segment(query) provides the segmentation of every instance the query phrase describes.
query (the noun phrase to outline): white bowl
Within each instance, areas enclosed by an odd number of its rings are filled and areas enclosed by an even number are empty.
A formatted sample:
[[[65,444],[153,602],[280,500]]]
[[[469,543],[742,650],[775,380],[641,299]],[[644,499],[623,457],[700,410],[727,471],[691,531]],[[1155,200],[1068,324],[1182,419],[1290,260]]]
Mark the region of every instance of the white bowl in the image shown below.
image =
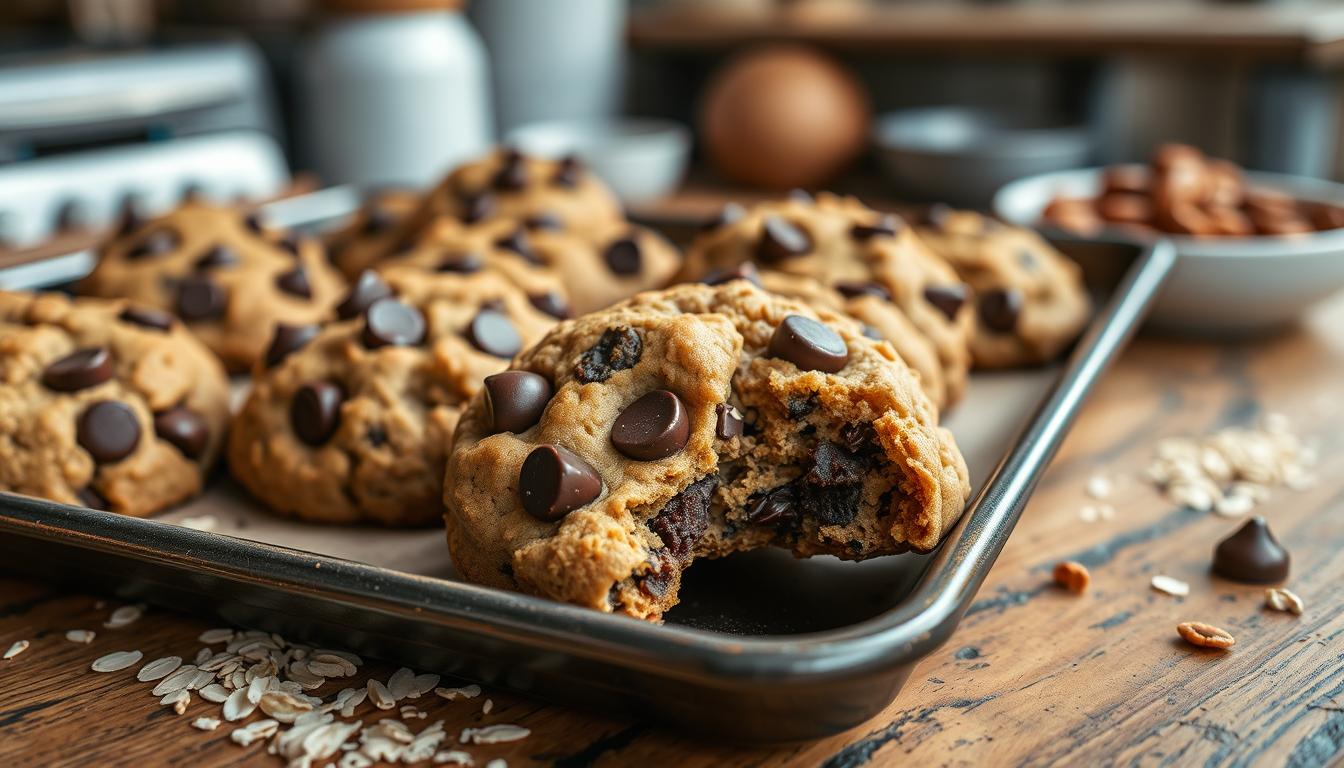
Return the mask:
[[[613,118],[594,120],[558,120],[527,124],[514,129],[505,136],[505,142],[527,153],[548,157],[558,157],[569,154],[576,154],[602,179],[609,185],[623,203],[636,203],[657,199],[675,190],[680,183],[689,161],[690,131],[681,124],[665,120],[634,118]]]
[[[1161,329],[1186,333],[1236,335],[1272,331],[1294,323],[1308,306],[1344,289],[1344,229],[1288,237],[1199,238],[1179,235],[1165,236],[1175,245],[1179,258],[1152,310],[1149,323]],[[1044,208],[1057,196],[1088,197],[1098,194],[1103,170],[1095,168],[1042,174],[1017,180],[1001,188],[994,198],[994,211],[1007,222],[1031,226],[1039,225]],[[1252,172],[1245,174],[1251,186],[1280,191],[1305,201],[1344,204],[1344,185],[1304,177]]]

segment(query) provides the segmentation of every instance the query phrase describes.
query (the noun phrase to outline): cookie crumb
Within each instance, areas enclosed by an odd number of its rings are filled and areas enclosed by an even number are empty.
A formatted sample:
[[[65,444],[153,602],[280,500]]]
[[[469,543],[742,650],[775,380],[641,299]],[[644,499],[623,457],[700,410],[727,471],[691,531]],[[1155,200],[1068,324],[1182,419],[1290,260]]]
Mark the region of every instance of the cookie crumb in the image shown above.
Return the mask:
[[[1087,590],[1090,584],[1090,573],[1086,567],[1076,561],[1062,561],[1055,566],[1053,573],[1055,583],[1072,593],[1081,594]]]
[[[1113,483],[1110,478],[1100,474],[1096,474],[1091,477],[1088,482],[1086,488],[1087,493],[1092,499],[1101,500],[1108,498],[1111,494],[1113,490]]]
[[[1212,648],[1223,650],[1230,648],[1235,644],[1235,638],[1229,633],[1222,629],[1215,626],[1200,622],[1183,622],[1177,626],[1177,631],[1182,639],[1194,646]]]
[[[1150,584],[1154,590],[1176,597],[1184,597],[1189,595],[1190,589],[1189,584],[1173,577],[1159,574],[1152,577]]]

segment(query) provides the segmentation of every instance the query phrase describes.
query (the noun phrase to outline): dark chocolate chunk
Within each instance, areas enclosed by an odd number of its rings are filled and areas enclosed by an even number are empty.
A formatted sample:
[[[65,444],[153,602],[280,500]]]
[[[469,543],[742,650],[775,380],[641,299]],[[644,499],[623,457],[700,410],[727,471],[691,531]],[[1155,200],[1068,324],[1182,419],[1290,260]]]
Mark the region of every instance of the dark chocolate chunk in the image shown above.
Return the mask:
[[[532,249],[526,230],[519,228],[509,234],[496,240],[494,244],[498,248],[510,251],[520,256],[531,264],[538,265],[542,263],[540,259]]]
[[[884,215],[876,222],[872,224],[854,224],[849,231],[850,237],[857,241],[866,241],[876,237],[889,237],[894,236],[904,227],[904,223],[898,218],[892,215]]]
[[[339,427],[345,394],[341,386],[330,381],[316,381],[304,385],[295,393],[290,408],[290,423],[296,435],[305,443],[311,446],[320,446],[326,443]]]
[[[834,373],[842,370],[848,361],[849,351],[842,337],[824,324],[801,315],[789,315],[779,325],[772,336],[768,348],[768,355],[794,363],[801,369]]]
[[[1215,548],[1212,564],[1213,571],[1220,576],[1238,582],[1259,584],[1281,582],[1288,578],[1290,567],[1290,555],[1279,543],[1270,531],[1264,518],[1258,515],[1253,517],[1232,535],[1222,540]]]
[[[217,244],[207,249],[193,264],[194,269],[201,270],[207,270],[232,267],[238,265],[239,259],[236,251],[227,244]]]
[[[276,366],[291,354],[310,343],[318,334],[319,328],[316,324],[294,325],[283,323],[278,323],[273,338],[266,351],[264,357],[265,364],[268,368]]]
[[[524,227],[530,231],[563,231],[565,228],[565,223],[558,215],[546,212],[540,212],[527,217],[524,221]]]
[[[649,523],[649,527],[659,536],[667,553],[683,563],[689,560],[695,546],[707,530],[709,522],[709,510],[717,478],[711,475],[693,483],[671,499]]]
[[[79,499],[82,505],[88,508],[97,510],[106,511],[110,510],[110,504],[107,499],[100,494],[96,489],[91,486],[87,486],[76,491],[76,495]]]
[[[716,404],[716,436],[721,439],[729,439],[742,436],[744,431],[744,419],[738,409],[726,403]]]
[[[759,270],[752,262],[744,262],[731,269],[715,270],[705,275],[701,282],[708,285],[721,285],[738,279],[745,280],[759,287],[762,285]]]
[[[957,315],[968,298],[967,285],[960,283],[955,284],[927,286],[923,292],[924,298],[947,317],[949,321],[955,321]]]
[[[112,378],[114,371],[112,357],[106,347],[90,347],[77,350],[51,363],[44,369],[41,379],[44,386],[52,390],[62,392],[74,392],[96,386]]]
[[[550,316],[557,319],[566,319],[572,317],[572,311],[567,301],[559,294],[553,291],[539,294],[533,294],[528,297],[533,307]]]
[[[301,265],[276,277],[276,284],[279,289],[288,294],[305,299],[312,299],[312,289],[305,270]]]
[[[208,445],[210,434],[209,426],[201,414],[185,406],[178,406],[155,414],[153,423],[156,435],[174,446],[186,457],[194,460],[200,458]]]
[[[484,380],[484,401],[487,417],[492,427],[492,433],[506,432],[521,433],[538,423],[553,394],[552,384],[544,377],[530,371],[512,370],[488,376]]]
[[[748,512],[748,520],[754,524],[768,524],[781,522],[793,518],[795,514],[795,493],[792,486],[786,485],[772,490],[758,498]]]
[[[835,284],[834,288],[847,298],[869,295],[891,301],[891,293],[885,286],[875,282],[853,281],[842,281]]]
[[[416,346],[424,340],[426,329],[424,318],[418,310],[391,297],[377,300],[371,304],[365,312],[365,323],[361,338],[367,348],[374,349],[386,346]]]
[[[560,520],[568,513],[593,501],[601,494],[602,480],[596,471],[580,457],[562,446],[543,444],[532,450],[522,464],[519,475],[519,492],[523,509],[538,520],[550,522]]]
[[[516,191],[525,188],[528,182],[528,171],[525,157],[516,150],[510,149],[505,152],[502,164],[493,176],[491,184],[495,189],[505,191]]]
[[[812,465],[797,488],[797,508],[803,514],[816,520],[823,525],[849,525],[858,514],[862,493],[862,479],[867,468],[865,460],[853,455],[834,443],[823,441],[816,446],[812,459]]]
[[[522,338],[506,314],[494,309],[486,308],[478,312],[470,322],[464,334],[473,346],[486,354],[507,359],[513,357],[522,347]]]
[[[812,465],[803,478],[805,483],[822,487],[831,487],[841,485],[851,485],[862,482],[863,474],[866,468],[862,460],[835,443],[828,441],[821,441],[813,450]]]
[[[805,398],[790,398],[786,403],[786,413],[788,418],[792,420],[798,420],[814,411],[818,404],[818,399],[816,395],[812,394]]]
[[[80,415],[77,422],[77,442],[100,464],[117,462],[131,454],[139,442],[141,430],[134,411],[124,403],[108,400],[91,403]]]
[[[575,375],[581,383],[588,383],[605,381],[616,372],[633,368],[639,361],[642,355],[642,341],[639,334],[633,329],[626,326],[606,330],[595,344],[582,355],[576,366]]]
[[[604,259],[610,271],[617,275],[626,276],[639,274],[642,264],[642,255],[640,246],[635,237],[631,235],[615,240],[607,246],[603,253]]]
[[[735,202],[726,203],[718,214],[703,223],[699,229],[706,232],[713,231],[741,220],[747,215],[746,209],[741,205]]]
[[[991,290],[980,294],[977,300],[977,311],[983,325],[990,330],[999,333],[1007,333],[1014,330],[1023,307],[1023,295],[1017,288]]]
[[[223,315],[227,307],[228,294],[225,288],[204,275],[193,275],[183,278],[179,284],[176,304],[177,314],[187,321],[201,321],[217,318]]]
[[[573,188],[577,186],[583,174],[583,166],[579,158],[573,155],[566,155],[559,163],[552,179],[552,184],[565,188]]]
[[[168,228],[162,228],[154,231],[143,238],[128,251],[126,255],[128,259],[134,260],[167,254],[176,249],[180,243],[180,239],[176,231]]]
[[[660,460],[676,454],[685,448],[690,436],[689,418],[684,404],[676,394],[667,390],[655,390],[645,394],[626,407],[614,422],[610,434],[611,442],[619,452],[630,458],[642,461]]]
[[[173,321],[171,314],[150,308],[128,306],[118,316],[120,320],[145,328],[162,331],[167,331],[171,329]]]
[[[470,251],[461,253],[454,253],[445,258],[437,267],[437,271],[464,274],[473,274],[484,268],[484,261],[480,254]]]
[[[376,448],[385,445],[388,440],[388,434],[385,428],[381,425],[374,425],[368,427],[365,434],[365,439],[371,446]]]
[[[495,209],[495,201],[493,196],[487,193],[464,196],[461,200],[462,220],[468,224],[480,222],[492,215]]]
[[[647,595],[656,599],[664,598],[677,579],[678,571],[676,564],[669,558],[656,558],[649,569],[633,577],[639,589]]]
[[[805,255],[813,248],[812,239],[803,228],[784,218],[771,215],[764,219],[760,236],[756,248],[756,257],[767,264]]]
[[[381,277],[371,270],[364,270],[357,278],[347,295],[336,308],[337,315],[341,319],[348,319],[356,317],[361,314],[377,300],[393,295],[391,289]]]
[[[877,446],[877,438],[876,433],[872,425],[868,423],[855,423],[846,425],[840,429],[840,436],[846,450],[854,454],[863,454]]]

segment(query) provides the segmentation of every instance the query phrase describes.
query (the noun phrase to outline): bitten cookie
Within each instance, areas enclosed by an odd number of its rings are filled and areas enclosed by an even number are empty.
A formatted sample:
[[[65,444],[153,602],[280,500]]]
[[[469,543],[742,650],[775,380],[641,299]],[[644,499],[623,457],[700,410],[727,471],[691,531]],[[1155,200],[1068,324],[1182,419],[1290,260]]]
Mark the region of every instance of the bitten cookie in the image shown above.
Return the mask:
[[[59,294],[0,293],[0,491],[14,492],[136,516],[149,515],[198,494],[222,443],[228,418],[228,382],[220,363],[179,323],[166,313],[117,301],[71,299]]]
[[[814,279],[849,294],[867,290],[887,296],[935,348],[942,371],[940,391],[936,380],[924,380],[936,405],[944,407],[957,401],[964,389],[970,364],[969,341],[972,324],[967,287],[945,262],[930,251],[901,219],[871,210],[853,198],[821,193],[816,198],[798,192],[785,200],[760,204],[748,210],[732,204],[700,233],[687,251],[685,264],[679,276],[683,280],[713,280],[750,260],[762,268]]]
[[[278,323],[307,324],[325,319],[343,292],[344,280],[326,261],[319,243],[267,230],[255,216],[246,216],[233,209],[191,201],[169,214],[129,228],[103,247],[96,268],[78,287],[81,294],[113,298],[127,298],[138,304],[175,313],[233,371],[245,370],[261,356]]]
[[[409,526],[435,524],[442,515],[441,498],[447,451],[462,408],[488,375],[504,369],[510,358],[549,329],[555,320],[534,308],[522,291],[496,271],[430,274],[416,268],[393,268],[380,277],[369,271],[360,276],[338,308],[340,319],[328,326],[281,326],[256,371],[250,395],[234,421],[229,446],[230,468],[236,478],[275,512],[318,522]]]
[[[327,239],[327,248],[332,263],[349,279],[353,279],[365,270],[373,268],[397,248],[400,226],[419,205],[422,197],[420,193],[404,189],[386,189],[371,194],[350,221]]]
[[[1001,368],[1048,362],[1056,357],[1075,340],[1091,316],[1091,303],[1078,266],[1030,229],[1008,226],[973,212],[934,208],[918,232],[936,253],[945,258],[974,291],[975,329],[971,347],[976,366],[986,368]]]
[[[936,411],[890,345],[870,340],[849,318],[766,293],[742,279],[719,286],[685,285],[642,295],[604,311],[562,323],[514,361],[510,371],[489,377],[459,422],[445,489],[449,546],[459,572],[474,582],[523,591],[600,610],[656,620],[675,604],[682,572],[695,559],[768,546],[785,547],[800,556],[830,554],[850,560],[937,546],[961,513],[969,491],[966,467],[950,433],[936,425]]]

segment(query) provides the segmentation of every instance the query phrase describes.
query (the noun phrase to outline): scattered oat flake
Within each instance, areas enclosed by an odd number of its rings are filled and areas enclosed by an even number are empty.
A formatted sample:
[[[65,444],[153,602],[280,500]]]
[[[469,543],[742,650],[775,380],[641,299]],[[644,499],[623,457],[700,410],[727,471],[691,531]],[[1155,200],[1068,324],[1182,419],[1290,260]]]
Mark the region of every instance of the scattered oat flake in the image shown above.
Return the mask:
[[[1189,584],[1173,577],[1158,574],[1152,577],[1151,584],[1152,589],[1172,596],[1181,597],[1189,596],[1190,588]]]
[[[486,764],[485,768],[508,768],[507,761],[502,758],[496,758]]]
[[[1101,500],[1108,498],[1111,494],[1113,490],[1113,484],[1109,477],[1099,474],[1092,476],[1088,481],[1086,487],[1086,491],[1089,496],[1094,499]]]
[[[470,699],[481,695],[482,690],[479,685],[472,684],[463,687],[449,688],[442,687],[436,688],[434,692],[439,696],[450,701],[460,698]]]
[[[1189,643],[1196,646],[1220,649],[1227,649],[1235,645],[1235,639],[1231,634],[1220,628],[1200,622],[1185,622],[1177,625],[1177,631],[1180,636]]]
[[[403,667],[393,673],[386,684],[386,688],[394,699],[399,700],[409,697],[414,688],[415,672],[409,668]]]
[[[142,682],[156,681],[162,679],[175,672],[183,664],[180,656],[168,656],[151,661],[141,668],[137,674],[137,679]]]
[[[394,698],[387,688],[382,682],[375,679],[370,679],[367,684],[368,699],[379,709],[386,710],[392,709],[396,703]]]
[[[113,672],[126,669],[140,662],[143,657],[142,653],[136,649],[132,651],[116,651],[103,656],[94,661],[91,666],[92,671],[99,672]]]
[[[114,629],[124,627],[138,620],[143,614],[145,606],[137,604],[138,605],[129,605],[120,607],[113,611],[109,618],[103,625],[105,628]]]
[[[3,660],[8,660],[12,659],[30,647],[30,641],[26,640],[20,640],[13,643],[3,655]]]
[[[466,752],[458,750],[447,750],[436,753],[432,759],[434,764],[468,767],[475,765],[472,756]]]
[[[181,689],[163,696],[160,700],[160,704],[164,706],[172,706],[176,714],[180,715],[184,714],[191,699],[190,694],[187,690]]]
[[[207,644],[228,643],[234,638],[235,633],[232,629],[224,628],[213,628],[204,631],[198,638],[199,642]]]
[[[71,642],[86,644],[91,643],[96,636],[94,631],[79,629],[69,630],[65,633],[65,638]]]
[[[204,699],[213,703],[217,703],[221,704],[227,701],[228,697],[231,695],[229,690],[219,683],[212,683],[203,687],[199,691],[199,695]]]
[[[248,688],[238,688],[232,692],[224,703],[222,710],[224,718],[229,721],[236,721],[244,719],[256,709],[256,703],[249,700],[247,696]]]
[[[487,698],[484,702],[482,706],[482,714],[489,714],[493,710],[494,704],[492,699]]]
[[[234,742],[246,747],[255,741],[268,738],[278,730],[279,724],[276,720],[259,720],[242,727],[236,728],[229,736]]]
[[[1286,612],[1301,616],[1304,610],[1304,603],[1300,597],[1286,588],[1270,588],[1265,591],[1265,605],[1274,610]]]
[[[221,725],[221,720],[209,717],[199,717],[192,722],[193,727],[203,731],[213,731]]]
[[[465,728],[460,735],[460,743],[489,744],[512,742],[527,738],[531,733],[529,729],[511,724],[500,724],[474,728]]]

